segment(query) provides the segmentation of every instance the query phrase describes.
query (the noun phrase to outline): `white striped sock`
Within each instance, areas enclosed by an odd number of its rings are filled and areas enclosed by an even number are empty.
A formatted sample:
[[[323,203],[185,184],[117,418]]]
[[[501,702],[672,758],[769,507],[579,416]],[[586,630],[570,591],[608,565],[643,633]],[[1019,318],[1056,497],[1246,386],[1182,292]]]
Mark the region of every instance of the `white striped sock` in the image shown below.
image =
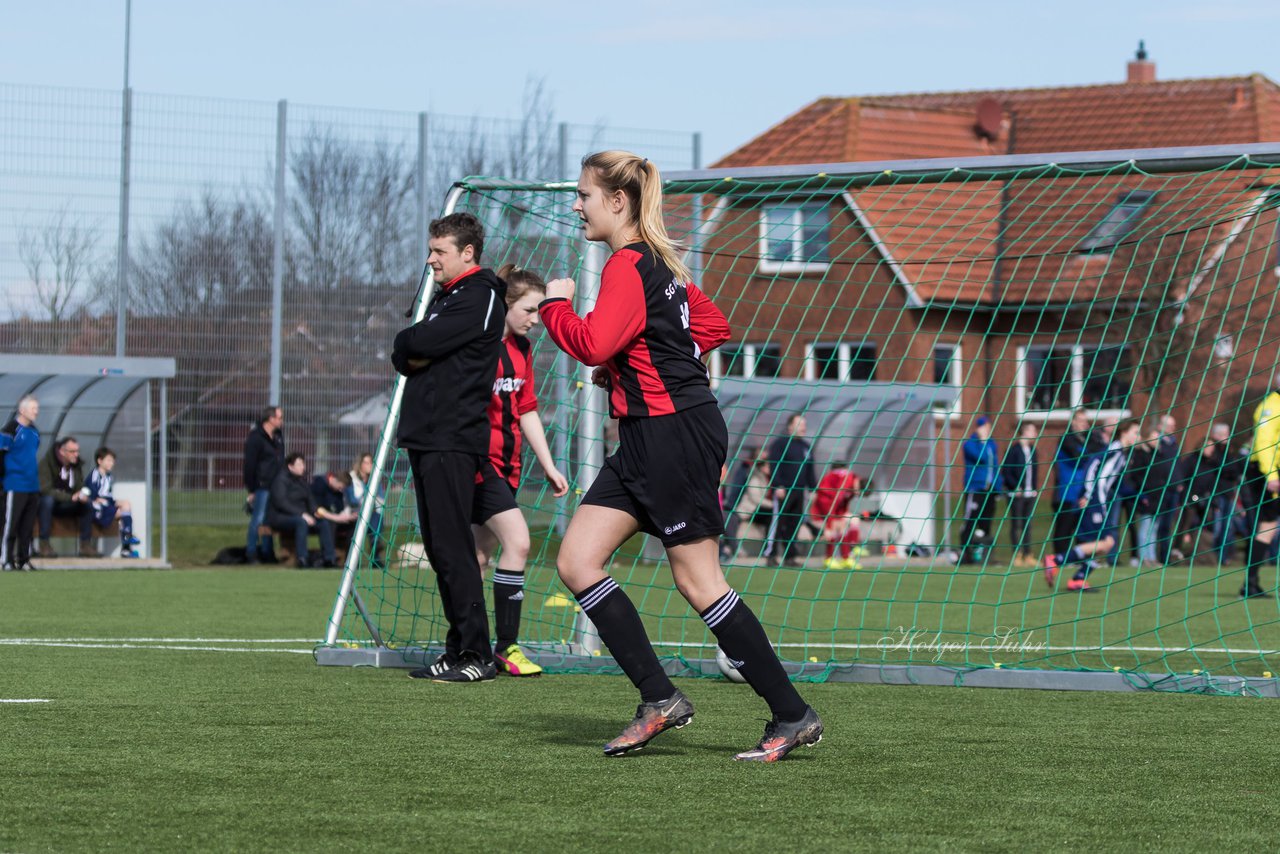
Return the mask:
[[[614,591],[620,589],[615,580],[607,576],[605,579],[586,591],[578,597],[578,602],[585,612],[589,612],[605,598]]]
[[[727,617],[740,600],[738,594],[732,589],[700,615],[708,627],[713,629]]]

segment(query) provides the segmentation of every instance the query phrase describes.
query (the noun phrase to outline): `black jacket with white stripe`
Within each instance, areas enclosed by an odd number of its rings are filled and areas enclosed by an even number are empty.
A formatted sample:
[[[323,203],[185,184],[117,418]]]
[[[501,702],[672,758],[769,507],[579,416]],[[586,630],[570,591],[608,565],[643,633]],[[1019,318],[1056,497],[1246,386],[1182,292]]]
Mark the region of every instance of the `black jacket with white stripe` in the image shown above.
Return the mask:
[[[489,442],[487,409],[504,329],[506,284],[489,269],[477,268],[444,285],[431,300],[422,321],[402,331],[395,337],[391,361],[396,370],[407,377],[399,420],[397,439],[402,448],[421,451],[450,451],[487,455]]]

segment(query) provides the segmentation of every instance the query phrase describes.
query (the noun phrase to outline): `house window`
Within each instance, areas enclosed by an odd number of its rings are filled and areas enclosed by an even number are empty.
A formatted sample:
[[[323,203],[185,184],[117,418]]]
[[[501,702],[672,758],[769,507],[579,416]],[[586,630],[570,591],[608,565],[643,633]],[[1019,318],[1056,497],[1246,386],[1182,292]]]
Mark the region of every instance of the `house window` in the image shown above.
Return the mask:
[[[826,202],[776,204],[767,206],[761,211],[761,236],[760,269],[765,272],[799,272],[825,269],[829,261],[829,246],[830,216]]]
[[[944,403],[934,403],[934,410],[940,413],[959,413],[961,397],[960,391],[963,387],[963,366],[960,346],[955,344],[937,344],[933,348],[932,382],[939,385],[949,385],[956,390],[954,403],[949,406]]]
[[[1122,411],[1126,409],[1133,378],[1133,370],[1127,345],[1057,345],[1053,346],[1028,346],[1022,352],[1021,392],[1025,411],[1064,411],[1082,407],[1097,410]]]
[[[726,344],[712,352],[709,362],[712,376],[716,378],[729,377],[779,377],[781,366],[781,350],[778,344],[766,343],[758,344],[746,343],[744,344]]]
[[[867,342],[844,342],[828,343],[818,342],[807,347],[804,375],[806,379],[870,381],[875,380],[876,360],[876,344]]]
[[[1117,201],[1081,242],[1078,247],[1081,252],[1111,252],[1136,226],[1141,213],[1155,198],[1155,193],[1140,191],[1133,191],[1121,195]]]

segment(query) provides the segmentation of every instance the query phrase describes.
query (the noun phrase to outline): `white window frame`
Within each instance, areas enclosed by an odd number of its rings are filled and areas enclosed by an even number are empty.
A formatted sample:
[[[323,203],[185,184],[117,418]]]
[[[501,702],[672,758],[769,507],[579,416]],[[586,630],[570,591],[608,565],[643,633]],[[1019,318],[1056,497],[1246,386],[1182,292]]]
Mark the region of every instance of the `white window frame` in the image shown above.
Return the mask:
[[[819,370],[815,352],[818,347],[836,347],[837,359],[838,381],[873,382],[875,380],[851,380],[852,354],[855,347],[873,347],[877,367],[880,355],[878,344],[874,341],[863,339],[847,341],[815,341],[806,345],[802,377],[807,380],[819,380]]]
[[[963,347],[960,343],[943,342],[934,342],[931,348],[930,369],[937,357],[936,350],[941,347],[950,347],[953,351],[949,368],[950,375],[945,382],[938,384],[948,386],[956,390],[956,398],[950,407],[935,404],[933,411],[935,417],[946,417],[950,420],[956,420],[961,416],[963,407],[964,375]]]
[[[793,260],[778,261],[769,258],[769,230],[768,215],[770,210],[785,206],[794,206],[791,241],[792,245],[792,256],[799,256],[803,252],[804,236],[804,221],[803,216],[805,205],[820,204],[826,212],[828,229],[826,246],[828,257],[831,251],[830,226],[830,206],[827,200],[815,203],[780,202],[762,205],[759,210],[758,245],[758,272],[777,274],[825,273],[830,267],[830,261],[815,261]]]
[[[1091,351],[1114,345],[1100,344],[1076,344],[1070,345],[1071,354],[1069,407],[1064,409],[1036,410],[1027,409],[1030,396],[1027,372],[1027,357],[1029,346],[1020,344],[1017,348],[1017,379],[1015,389],[1015,401],[1017,410],[1024,419],[1034,421],[1069,420],[1076,409],[1082,408],[1084,385],[1084,358],[1086,345]],[[1106,417],[1122,419],[1132,416],[1131,410],[1127,408],[1117,409],[1101,409],[1085,408],[1091,418]],[[1054,345],[1030,345],[1037,347]]]
[[[1154,191],[1136,190],[1129,190],[1118,197],[1100,220],[1099,219],[1081,241],[1076,251],[1082,254],[1110,255],[1123,243],[1125,238],[1137,228],[1142,217],[1155,200],[1157,195]],[[1115,233],[1104,238],[1096,234],[1113,214],[1123,206],[1136,205],[1132,211],[1117,224]],[[1098,240],[1094,245],[1084,246],[1091,240]]]
[[[743,360],[743,373],[742,378],[750,379],[756,377],[757,361],[767,348],[773,345],[778,351],[778,360],[782,358],[781,347],[772,341],[763,342],[747,342],[736,344],[731,342],[730,346],[735,347],[741,351]],[[716,382],[724,378],[724,359],[719,348],[710,353],[708,364],[711,379]]]

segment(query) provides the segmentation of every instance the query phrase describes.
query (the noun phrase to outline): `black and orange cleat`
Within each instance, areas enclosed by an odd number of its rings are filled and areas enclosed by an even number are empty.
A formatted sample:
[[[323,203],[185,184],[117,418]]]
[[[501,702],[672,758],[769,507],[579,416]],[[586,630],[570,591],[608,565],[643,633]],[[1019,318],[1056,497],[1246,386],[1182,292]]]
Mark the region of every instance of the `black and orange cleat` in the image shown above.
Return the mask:
[[[685,695],[678,690],[669,698],[661,701],[640,704],[637,708],[636,715],[619,736],[604,746],[605,756],[619,756],[642,749],[656,736],[669,729],[679,729],[690,723],[694,716],[694,707]]]
[[[823,724],[816,712],[810,706],[799,721],[787,723],[773,719],[766,724],[764,736],[756,748],[737,754],[733,759],[741,761],[774,762],[780,760],[797,747],[802,746],[813,746],[821,740],[823,732]]]

